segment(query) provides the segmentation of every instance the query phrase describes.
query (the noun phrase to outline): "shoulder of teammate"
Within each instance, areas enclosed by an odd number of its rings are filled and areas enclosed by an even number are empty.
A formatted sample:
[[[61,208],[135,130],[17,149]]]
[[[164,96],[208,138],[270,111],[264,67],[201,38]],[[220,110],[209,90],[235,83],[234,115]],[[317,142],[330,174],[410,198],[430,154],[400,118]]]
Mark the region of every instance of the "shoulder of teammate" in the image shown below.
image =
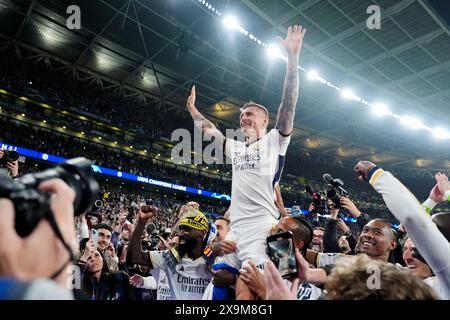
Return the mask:
[[[161,269],[165,271],[167,271],[172,265],[176,265],[177,261],[173,258],[171,253],[167,250],[163,251],[158,251],[154,250],[156,251],[149,251],[149,256],[152,267],[152,269]]]
[[[318,253],[317,256],[316,260],[315,265],[316,268],[320,268],[329,265],[334,265],[337,260],[345,255],[341,253]]]

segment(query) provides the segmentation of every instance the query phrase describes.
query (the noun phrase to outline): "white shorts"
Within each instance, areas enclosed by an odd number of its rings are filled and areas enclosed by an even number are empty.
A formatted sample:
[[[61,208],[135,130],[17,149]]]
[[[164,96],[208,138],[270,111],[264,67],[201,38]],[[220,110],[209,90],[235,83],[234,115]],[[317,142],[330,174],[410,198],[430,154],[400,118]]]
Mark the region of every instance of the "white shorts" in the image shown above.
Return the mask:
[[[270,234],[272,229],[278,222],[275,218],[271,219],[267,219],[263,224],[262,222],[249,224],[242,224],[237,227],[233,226],[228,233],[225,240],[231,240],[236,242],[236,252],[216,258],[218,262],[225,263],[239,270],[245,266],[251,261],[261,269],[264,269],[264,264],[267,259],[267,238]]]

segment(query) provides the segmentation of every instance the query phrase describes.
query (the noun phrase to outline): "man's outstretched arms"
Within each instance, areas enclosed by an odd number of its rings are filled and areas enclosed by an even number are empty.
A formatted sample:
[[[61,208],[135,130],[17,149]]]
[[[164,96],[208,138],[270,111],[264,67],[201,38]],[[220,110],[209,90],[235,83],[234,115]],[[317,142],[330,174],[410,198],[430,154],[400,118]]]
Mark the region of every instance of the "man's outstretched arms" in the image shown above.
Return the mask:
[[[297,103],[299,92],[299,83],[298,60],[300,52],[302,47],[302,43],[306,30],[300,26],[295,25],[293,28],[289,27],[286,39],[278,38],[280,44],[284,47],[287,54],[287,69],[284,84],[282,101],[279,108],[277,118],[277,126],[281,134],[286,136],[291,134],[293,127],[293,122],[295,114],[295,108]]]
[[[203,134],[208,138],[213,136],[217,139],[220,139],[220,143],[224,141],[225,137],[216,127],[212,122],[207,119],[199,112],[195,106],[196,94],[195,86],[192,86],[191,93],[187,100],[187,108],[193,119],[196,126],[201,129]]]

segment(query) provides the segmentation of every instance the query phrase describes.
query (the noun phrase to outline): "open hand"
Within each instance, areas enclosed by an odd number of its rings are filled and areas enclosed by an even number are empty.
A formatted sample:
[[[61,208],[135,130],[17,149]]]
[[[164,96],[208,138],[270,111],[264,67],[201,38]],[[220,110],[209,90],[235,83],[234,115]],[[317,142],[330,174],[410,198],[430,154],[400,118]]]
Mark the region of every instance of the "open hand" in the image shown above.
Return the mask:
[[[447,176],[443,173],[438,172],[437,174],[436,172],[435,178],[437,183],[433,188],[430,193],[429,198],[434,201],[438,203],[445,201],[444,197],[444,193],[448,190],[450,190],[450,184]]]
[[[188,111],[191,111],[196,109],[195,105],[196,97],[196,92],[195,85],[194,85],[191,90],[191,93],[187,100],[187,105]]]
[[[284,47],[288,55],[293,56],[298,56],[301,50],[302,46],[302,42],[306,32],[306,29],[301,26],[295,24],[293,28],[291,25],[288,29],[287,35],[285,39],[280,38],[282,37],[277,37],[277,39],[281,45],[282,46]]]

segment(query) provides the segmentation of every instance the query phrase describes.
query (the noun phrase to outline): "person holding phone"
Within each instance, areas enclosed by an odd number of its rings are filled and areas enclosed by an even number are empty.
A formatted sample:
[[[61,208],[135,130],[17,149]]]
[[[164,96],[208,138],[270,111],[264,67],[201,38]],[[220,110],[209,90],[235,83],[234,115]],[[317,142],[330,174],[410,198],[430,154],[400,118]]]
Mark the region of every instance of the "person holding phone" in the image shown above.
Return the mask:
[[[294,252],[294,255],[290,254],[291,262],[287,264],[293,265],[291,269],[288,268],[283,272],[286,283],[290,286],[289,278],[298,272],[293,270],[298,268],[295,261],[295,251],[301,252],[304,256],[313,238],[313,231],[308,221],[303,216],[283,217],[271,231],[272,235],[267,238],[268,244],[268,248],[270,248],[272,243],[277,242],[277,238],[285,242],[287,238],[293,241],[287,240],[284,252]],[[266,282],[263,275],[253,262],[250,261],[249,266],[244,266],[240,273],[241,279],[258,299],[266,299]],[[324,294],[321,289],[309,283],[302,283],[298,288],[297,296],[299,300],[316,300]],[[269,249],[268,256],[277,266],[281,256],[276,257],[275,254],[271,255]],[[277,271],[280,275],[280,269],[278,266]],[[293,247],[289,247],[291,243]]]

